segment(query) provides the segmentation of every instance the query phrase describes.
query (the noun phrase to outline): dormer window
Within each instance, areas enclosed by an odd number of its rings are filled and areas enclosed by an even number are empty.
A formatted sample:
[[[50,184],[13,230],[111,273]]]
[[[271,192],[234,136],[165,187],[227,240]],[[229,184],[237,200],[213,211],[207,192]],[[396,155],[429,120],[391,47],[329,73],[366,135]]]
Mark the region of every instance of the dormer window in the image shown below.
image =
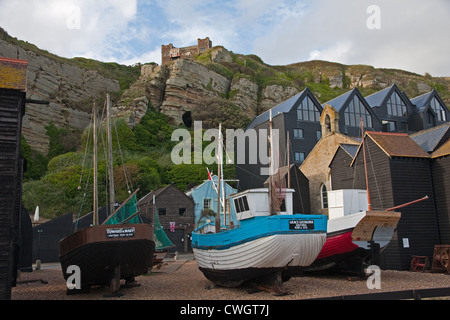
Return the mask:
[[[364,127],[372,128],[372,120],[370,112],[368,111],[358,97],[355,95],[353,99],[349,104],[344,113],[345,117],[345,125],[353,127],[359,127],[361,118],[364,124]]]
[[[401,116],[406,117],[408,116],[407,112],[407,108],[405,104],[398,94],[397,92],[393,92],[388,102],[387,103],[387,111],[389,115],[396,116]]]
[[[317,122],[320,121],[320,113],[319,111],[311,99],[307,96],[298,107],[297,110],[297,118],[298,120],[309,121],[313,121]]]
[[[430,106],[437,116],[437,120],[440,121],[444,122],[448,120],[446,120],[446,115],[445,110],[443,107],[436,98],[437,97],[433,97],[430,103]]]

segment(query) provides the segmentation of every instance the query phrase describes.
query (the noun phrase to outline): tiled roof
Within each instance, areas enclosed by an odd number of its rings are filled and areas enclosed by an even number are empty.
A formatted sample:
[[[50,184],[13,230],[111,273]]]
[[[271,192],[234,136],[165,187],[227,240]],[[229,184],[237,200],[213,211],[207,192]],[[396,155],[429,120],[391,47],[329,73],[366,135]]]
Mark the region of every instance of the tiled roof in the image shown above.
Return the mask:
[[[12,59],[3,57],[0,57],[0,88],[11,89],[17,90],[26,91],[27,87],[27,68],[28,62],[25,60]]]
[[[272,108],[272,116],[273,118],[282,113],[287,113],[291,111],[293,107],[295,107],[299,105],[310,91],[307,87],[303,91],[295,95],[287,100]],[[257,126],[265,122],[269,121],[270,115],[270,110],[267,111],[259,115],[247,126],[246,130]],[[310,96],[315,98],[311,93]],[[320,106],[320,104],[317,105]],[[321,111],[323,110],[318,110]]]
[[[437,145],[439,144],[446,133],[450,128],[450,123],[445,123],[445,124],[438,126],[425,130],[420,131],[416,133],[410,135],[411,138],[427,152],[433,152]]]
[[[432,154],[432,158],[438,158],[443,156],[450,155],[450,139],[449,139],[435,151]]]
[[[430,101],[432,97],[435,93],[435,90],[433,90],[429,92],[416,97],[410,100],[415,106],[416,104],[417,109],[422,112],[426,107]]]
[[[328,101],[321,105],[324,107],[326,106],[324,105],[330,105],[332,106],[339,112],[353,93],[354,92],[358,90],[356,87],[351,90],[329,101]]]
[[[393,157],[409,157],[430,158],[430,155],[426,152],[412,139],[406,134],[400,133],[371,132],[367,132],[367,134],[388,156]]]
[[[381,106],[388,96],[390,96],[391,92],[396,85],[395,84],[382,90],[372,94],[366,97],[365,98],[368,104],[372,107]]]
[[[358,144],[348,144],[340,143],[340,147],[353,158],[357,153],[359,146]]]

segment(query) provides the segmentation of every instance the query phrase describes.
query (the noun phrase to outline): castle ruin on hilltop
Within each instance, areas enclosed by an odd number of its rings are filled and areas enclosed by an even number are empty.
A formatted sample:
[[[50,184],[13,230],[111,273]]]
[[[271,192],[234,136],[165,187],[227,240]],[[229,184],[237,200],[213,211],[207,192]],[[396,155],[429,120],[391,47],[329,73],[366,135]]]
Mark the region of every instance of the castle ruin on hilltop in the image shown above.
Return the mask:
[[[198,38],[197,45],[180,48],[175,48],[171,42],[169,45],[161,45],[162,61],[162,65],[165,65],[171,61],[177,59],[181,58],[186,59],[193,59],[195,55],[203,52],[211,48],[212,48],[212,41],[207,37],[203,39]]]

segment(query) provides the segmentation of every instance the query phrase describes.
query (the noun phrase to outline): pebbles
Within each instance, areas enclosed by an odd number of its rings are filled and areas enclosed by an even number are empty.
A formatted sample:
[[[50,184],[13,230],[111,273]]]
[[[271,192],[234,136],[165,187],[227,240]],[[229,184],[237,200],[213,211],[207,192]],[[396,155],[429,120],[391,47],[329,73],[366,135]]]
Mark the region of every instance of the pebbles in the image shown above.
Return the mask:
[[[109,300],[113,299],[126,300],[294,300],[347,295],[434,288],[450,288],[450,276],[442,273],[420,273],[405,271],[381,271],[380,281],[381,289],[368,289],[367,279],[351,278],[342,275],[310,276],[295,277],[283,284],[283,289],[290,294],[278,296],[270,292],[253,290],[249,287],[243,286],[235,288],[227,288],[215,286],[205,278],[198,268],[195,260],[178,261],[167,262],[158,270],[147,275],[141,276],[136,279],[140,286],[131,288],[120,288],[120,296],[110,297],[109,287],[92,287],[90,293],[73,295],[66,295],[66,285],[60,267],[47,268],[29,273],[21,273],[16,287],[12,288],[12,300]]]

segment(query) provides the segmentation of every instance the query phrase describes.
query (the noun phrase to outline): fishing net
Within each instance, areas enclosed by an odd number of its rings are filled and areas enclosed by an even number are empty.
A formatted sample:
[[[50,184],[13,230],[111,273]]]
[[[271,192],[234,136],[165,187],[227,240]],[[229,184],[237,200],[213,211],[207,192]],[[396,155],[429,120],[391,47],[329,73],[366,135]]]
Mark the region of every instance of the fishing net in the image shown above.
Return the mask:
[[[175,246],[167,236],[162,227],[160,223],[158,214],[155,211],[154,218],[154,224],[155,244],[155,250],[162,250],[171,247]]]
[[[136,195],[133,195],[128,202],[121,207],[105,224],[107,225],[120,224],[125,220],[134,214],[138,211],[137,206],[137,202]],[[140,221],[138,215],[134,216],[134,217],[127,221],[127,223],[134,224],[140,223]]]

